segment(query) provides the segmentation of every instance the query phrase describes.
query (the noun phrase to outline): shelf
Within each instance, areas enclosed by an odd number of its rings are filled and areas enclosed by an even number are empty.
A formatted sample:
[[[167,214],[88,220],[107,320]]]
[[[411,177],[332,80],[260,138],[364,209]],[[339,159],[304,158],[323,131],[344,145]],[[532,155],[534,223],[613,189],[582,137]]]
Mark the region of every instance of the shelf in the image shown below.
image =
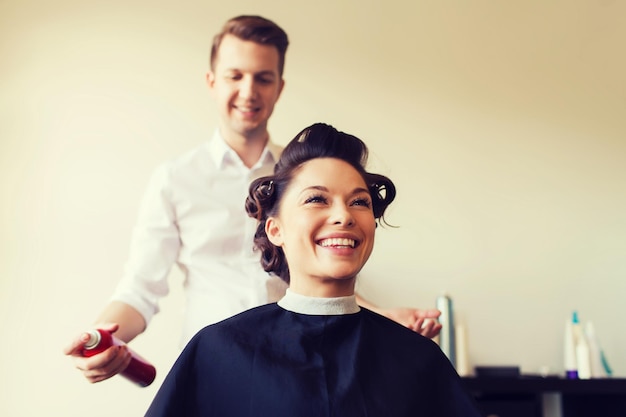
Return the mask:
[[[626,417],[626,379],[620,378],[610,378],[579,380],[572,380],[556,377],[521,376],[517,377],[462,377],[463,380],[485,415],[501,417],[543,417],[543,394],[556,393],[560,395],[561,416],[566,417]]]
[[[471,391],[487,391],[491,393],[543,393],[558,392],[564,394],[619,394],[626,395],[626,379],[618,378],[607,378],[597,379],[577,380],[553,377],[542,378],[533,376],[529,377],[522,376],[520,377],[462,377]]]

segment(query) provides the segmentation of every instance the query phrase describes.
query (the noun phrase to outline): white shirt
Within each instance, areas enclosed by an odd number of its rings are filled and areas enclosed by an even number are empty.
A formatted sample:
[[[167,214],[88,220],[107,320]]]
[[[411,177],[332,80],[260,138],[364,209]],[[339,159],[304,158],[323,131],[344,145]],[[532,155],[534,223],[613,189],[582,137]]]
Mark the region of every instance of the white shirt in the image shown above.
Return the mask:
[[[259,177],[271,174],[282,149],[270,141],[256,164],[249,170],[217,131],[210,141],[176,159],[166,162],[154,172],[141,203],[138,220],[132,236],[130,254],[123,277],[112,299],[127,303],[141,313],[147,324],[158,310],[158,300],[169,293],[167,278],[174,262],[183,270],[186,307],[181,343],[185,343],[201,328],[247,309],[278,300],[284,293],[285,284],[275,277],[271,277],[260,267],[259,254],[253,251],[253,238],[257,221],[247,216],[244,206],[250,182]]]

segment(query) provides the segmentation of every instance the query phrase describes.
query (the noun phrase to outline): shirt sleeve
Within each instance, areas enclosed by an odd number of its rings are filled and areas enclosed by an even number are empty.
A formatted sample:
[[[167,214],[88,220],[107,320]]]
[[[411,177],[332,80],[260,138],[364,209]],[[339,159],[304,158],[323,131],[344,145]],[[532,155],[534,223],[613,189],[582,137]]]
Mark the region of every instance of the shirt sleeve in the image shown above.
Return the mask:
[[[180,241],[179,230],[176,223],[176,212],[172,200],[172,178],[169,164],[164,164],[153,173],[141,202],[137,221],[132,234],[129,257],[124,269],[124,274],[114,293],[112,300],[121,301],[135,308],[143,317],[147,324],[159,310],[158,300],[169,293],[167,278],[172,266],[177,260],[180,248]]]

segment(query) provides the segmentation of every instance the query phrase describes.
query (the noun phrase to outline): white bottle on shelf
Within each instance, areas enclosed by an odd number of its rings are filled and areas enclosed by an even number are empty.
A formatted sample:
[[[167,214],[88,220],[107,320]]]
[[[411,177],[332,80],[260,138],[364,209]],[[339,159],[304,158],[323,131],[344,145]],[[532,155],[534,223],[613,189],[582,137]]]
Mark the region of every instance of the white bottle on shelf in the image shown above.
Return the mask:
[[[445,293],[437,298],[436,303],[436,307],[441,313],[438,321],[443,325],[439,335],[439,345],[441,349],[448,358],[452,364],[452,365],[456,367],[456,349],[455,332],[454,313],[452,299]]]
[[[564,345],[564,359],[565,377],[568,379],[578,379],[578,373],[576,355],[576,346],[575,337],[572,320],[568,319],[565,324]]]
[[[589,346],[576,312],[573,312],[572,327],[574,335],[577,367],[579,379],[591,379],[591,372],[590,351]]]
[[[471,375],[471,371],[470,367],[468,347],[468,339],[465,326],[456,319],[457,323],[455,329],[455,349],[456,367],[457,373],[461,376],[467,376]]]
[[[588,342],[589,348],[591,371],[591,378],[603,378],[608,376],[605,370],[604,366],[602,362],[602,352],[598,340],[596,336],[594,327],[592,321],[587,321],[584,328],[584,332]]]

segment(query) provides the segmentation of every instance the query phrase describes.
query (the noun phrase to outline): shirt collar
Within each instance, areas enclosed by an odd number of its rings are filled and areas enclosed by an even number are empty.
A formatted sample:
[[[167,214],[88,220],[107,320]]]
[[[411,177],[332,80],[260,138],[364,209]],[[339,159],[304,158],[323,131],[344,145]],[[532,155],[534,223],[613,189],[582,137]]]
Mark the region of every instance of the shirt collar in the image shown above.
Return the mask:
[[[285,296],[278,302],[279,306],[286,310],[296,313],[311,315],[338,315],[353,314],[359,312],[360,308],[357,303],[355,295],[340,297],[327,298],[306,296],[298,294],[287,288]]]
[[[210,157],[215,165],[215,166],[222,167],[227,163],[236,163],[235,161],[243,165],[239,157],[233,149],[228,145],[218,129],[217,128],[208,144]],[[266,145],[258,161],[252,168],[253,169],[263,166],[269,163],[275,164],[278,160],[282,151],[282,147],[274,143],[270,139]]]
[[[270,137],[270,139],[265,147],[264,154],[261,159],[262,161],[264,157],[273,159],[272,160],[272,162],[277,163],[281,155],[283,148],[283,147],[276,144],[272,142]]]

